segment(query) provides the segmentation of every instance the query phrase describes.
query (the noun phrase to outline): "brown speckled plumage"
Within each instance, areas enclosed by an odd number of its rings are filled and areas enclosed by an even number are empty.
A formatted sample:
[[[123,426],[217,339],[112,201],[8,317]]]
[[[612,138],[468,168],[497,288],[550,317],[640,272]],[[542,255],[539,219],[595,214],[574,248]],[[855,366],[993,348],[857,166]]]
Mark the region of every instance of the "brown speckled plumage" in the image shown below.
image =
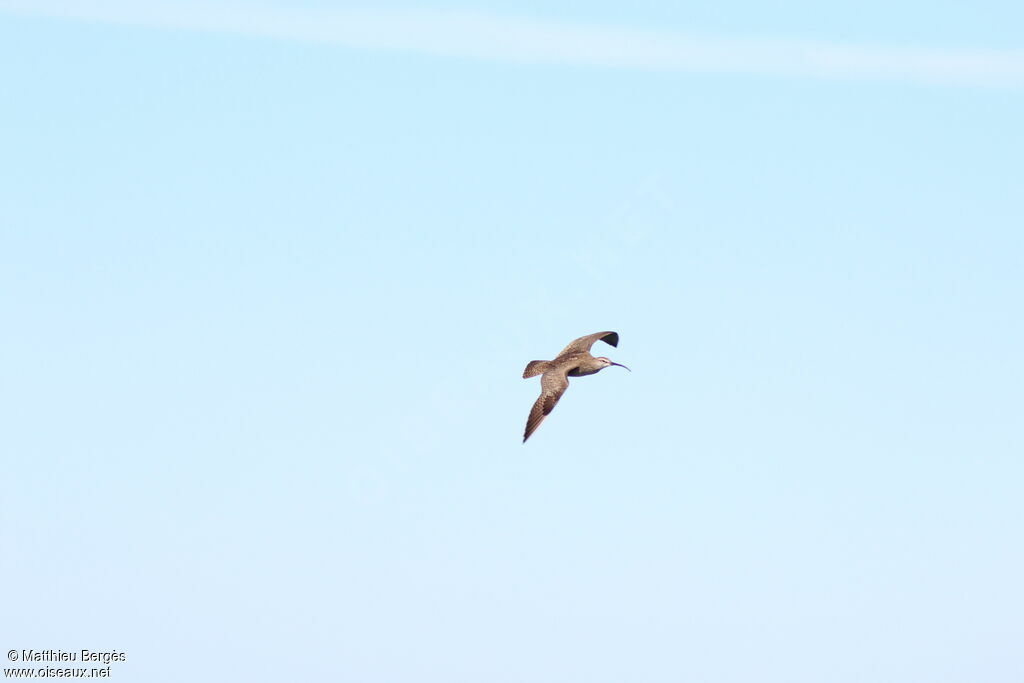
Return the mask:
[[[593,357],[590,352],[591,347],[597,340],[601,340],[616,348],[620,337],[616,332],[606,331],[585,336],[574,340],[561,351],[556,358],[550,361],[531,361],[526,367],[523,374],[524,379],[541,374],[541,393],[530,412],[524,434],[523,443],[528,439],[552,410],[569,385],[568,377],[577,377],[592,374],[612,365],[625,366],[611,361],[604,357]]]

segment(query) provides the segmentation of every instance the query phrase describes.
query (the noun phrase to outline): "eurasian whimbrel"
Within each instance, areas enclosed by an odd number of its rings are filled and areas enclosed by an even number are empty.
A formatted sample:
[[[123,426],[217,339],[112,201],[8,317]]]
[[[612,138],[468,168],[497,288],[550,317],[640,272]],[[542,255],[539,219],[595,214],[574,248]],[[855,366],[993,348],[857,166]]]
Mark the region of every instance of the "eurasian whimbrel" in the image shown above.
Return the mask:
[[[573,341],[559,353],[555,359],[550,361],[532,360],[526,367],[523,374],[524,379],[542,374],[541,383],[542,390],[529,415],[523,439],[524,443],[553,409],[569,385],[568,376],[576,377],[593,374],[612,365],[628,368],[605,357],[593,357],[590,352],[591,347],[597,340],[601,340],[616,348],[619,338],[617,332],[605,331],[581,337]]]

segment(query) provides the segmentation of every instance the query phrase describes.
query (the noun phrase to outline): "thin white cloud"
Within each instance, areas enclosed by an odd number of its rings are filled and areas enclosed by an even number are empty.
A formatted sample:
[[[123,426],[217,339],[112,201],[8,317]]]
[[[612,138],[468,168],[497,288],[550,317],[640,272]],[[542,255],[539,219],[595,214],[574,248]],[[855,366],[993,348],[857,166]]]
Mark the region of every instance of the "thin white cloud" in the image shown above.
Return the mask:
[[[1021,87],[1024,83],[1024,51],[933,48],[842,44],[826,42],[696,36],[673,32],[575,24],[474,13],[418,10],[414,11],[343,10],[292,5],[203,3],[143,0],[0,0],[0,12],[150,27],[236,34],[286,40],[336,44],[348,47],[507,62],[709,73],[732,73],[814,78],[880,80],[935,84]]]

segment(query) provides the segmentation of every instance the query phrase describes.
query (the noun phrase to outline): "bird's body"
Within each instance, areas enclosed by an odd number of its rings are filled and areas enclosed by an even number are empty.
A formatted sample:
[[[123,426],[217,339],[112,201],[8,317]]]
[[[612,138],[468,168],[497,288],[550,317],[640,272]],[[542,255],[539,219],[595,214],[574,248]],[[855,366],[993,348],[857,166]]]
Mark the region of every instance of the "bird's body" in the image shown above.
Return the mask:
[[[569,385],[568,377],[578,377],[594,374],[611,365],[626,366],[616,363],[605,357],[595,357],[590,354],[590,347],[599,339],[616,348],[619,338],[617,332],[605,331],[581,337],[568,344],[552,361],[531,361],[526,367],[523,374],[524,379],[541,374],[541,394],[531,410],[523,437],[524,443],[552,410]]]

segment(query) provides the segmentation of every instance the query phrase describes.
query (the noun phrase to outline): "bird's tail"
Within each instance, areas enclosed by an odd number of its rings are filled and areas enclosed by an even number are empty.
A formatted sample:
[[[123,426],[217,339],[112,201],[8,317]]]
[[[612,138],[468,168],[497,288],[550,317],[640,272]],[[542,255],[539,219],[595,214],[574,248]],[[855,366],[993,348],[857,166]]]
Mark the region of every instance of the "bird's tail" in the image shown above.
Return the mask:
[[[542,374],[550,368],[550,361],[533,360],[527,365],[523,373],[523,378],[528,378]]]

